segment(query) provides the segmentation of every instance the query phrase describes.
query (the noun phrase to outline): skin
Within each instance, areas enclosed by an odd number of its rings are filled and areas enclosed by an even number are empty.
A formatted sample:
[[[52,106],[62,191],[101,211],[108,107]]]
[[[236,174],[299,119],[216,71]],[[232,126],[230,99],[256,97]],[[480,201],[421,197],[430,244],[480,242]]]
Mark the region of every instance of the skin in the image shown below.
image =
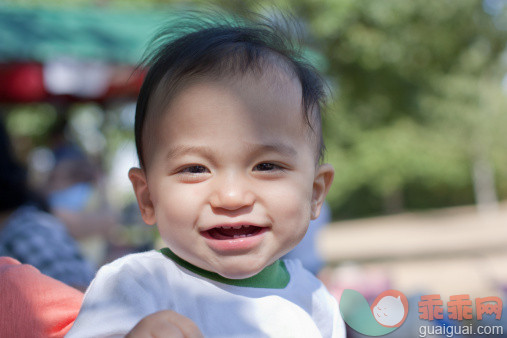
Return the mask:
[[[144,222],[157,225],[162,239],[175,254],[194,265],[206,270],[213,271],[227,278],[246,278],[256,274],[292,249],[304,236],[310,220],[318,217],[323,202],[333,179],[334,171],[330,164],[316,164],[316,140],[303,118],[301,109],[301,86],[299,81],[280,71],[271,71],[261,76],[248,74],[232,80],[222,81],[203,80],[184,89],[173,99],[161,116],[154,131],[156,141],[151,145],[146,157],[146,168],[132,168],[129,172]],[[241,241],[227,248],[215,245],[203,233],[214,226],[250,224],[264,228],[262,233],[249,238],[244,246]]]
[[[161,338],[165,337],[180,338],[200,338],[204,337],[196,325],[188,318],[170,310],[165,310],[157,312],[146,317],[139,322],[126,336],[128,338]]]

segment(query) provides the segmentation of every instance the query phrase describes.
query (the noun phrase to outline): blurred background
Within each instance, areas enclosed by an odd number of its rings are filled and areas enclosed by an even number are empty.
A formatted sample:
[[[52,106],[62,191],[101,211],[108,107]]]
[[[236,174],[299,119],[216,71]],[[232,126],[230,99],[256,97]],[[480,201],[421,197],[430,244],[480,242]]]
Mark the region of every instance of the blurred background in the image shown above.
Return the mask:
[[[313,232],[310,247],[324,264],[317,272],[338,297],[342,288],[354,288],[372,297],[391,287],[410,295],[438,293],[446,303],[450,295],[469,294],[473,297],[503,296],[507,288],[507,0],[395,0],[377,1],[362,0],[222,1],[212,3],[231,12],[255,11],[273,17],[290,10],[303,28],[306,55],[325,76],[332,94],[326,110],[324,130],[327,149],[326,160],[334,165],[337,174],[327,201],[332,217],[320,221],[330,224]],[[4,0],[0,5],[0,115],[13,142],[17,159],[28,167],[30,184],[47,197],[53,213],[63,220],[72,235],[79,240],[87,257],[98,266],[125,253],[156,247],[157,235],[142,223],[127,175],[128,168],[137,165],[133,133],[136,94],[143,79],[143,70],[135,68],[150,38],[164,22],[170,21],[180,9],[208,6],[210,1],[116,0],[86,0],[68,1]],[[417,319],[417,306],[411,314]]]

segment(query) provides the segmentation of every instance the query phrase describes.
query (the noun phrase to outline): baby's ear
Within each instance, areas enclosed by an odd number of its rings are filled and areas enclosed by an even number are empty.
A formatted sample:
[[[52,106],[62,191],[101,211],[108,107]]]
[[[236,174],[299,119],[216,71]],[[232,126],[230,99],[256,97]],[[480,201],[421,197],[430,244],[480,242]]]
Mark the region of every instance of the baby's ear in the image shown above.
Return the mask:
[[[314,180],[313,187],[313,192],[311,204],[311,220],[317,219],[320,214],[321,208],[327,194],[331,186],[334,176],[334,168],[329,164],[323,164],[318,167]]]
[[[144,170],[137,168],[130,168],[128,175],[133,187],[141,213],[143,219],[145,223],[150,225],[154,225],[156,221],[154,208],[149,191],[146,176]]]

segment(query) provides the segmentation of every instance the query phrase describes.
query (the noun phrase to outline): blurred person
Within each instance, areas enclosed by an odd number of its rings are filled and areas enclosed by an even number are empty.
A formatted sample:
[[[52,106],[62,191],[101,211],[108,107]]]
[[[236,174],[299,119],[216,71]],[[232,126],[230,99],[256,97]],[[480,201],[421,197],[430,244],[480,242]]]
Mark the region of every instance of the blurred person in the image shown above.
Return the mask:
[[[82,256],[75,240],[70,236],[65,227],[58,219],[49,213],[47,203],[28,187],[26,171],[15,159],[6,130],[0,120],[0,256],[7,256],[15,258],[21,262],[33,265],[43,273],[67,284],[81,289],[86,288],[93,277],[94,272],[89,263]]]
[[[106,197],[104,176],[99,167],[76,145],[68,141],[64,141],[61,125],[52,136],[54,146],[53,150],[56,163],[48,178],[45,189],[48,197],[48,202],[52,213],[62,220],[73,237],[77,239],[85,256],[99,266],[103,264],[108,251],[108,238],[114,235],[119,223],[119,213],[112,208]]]

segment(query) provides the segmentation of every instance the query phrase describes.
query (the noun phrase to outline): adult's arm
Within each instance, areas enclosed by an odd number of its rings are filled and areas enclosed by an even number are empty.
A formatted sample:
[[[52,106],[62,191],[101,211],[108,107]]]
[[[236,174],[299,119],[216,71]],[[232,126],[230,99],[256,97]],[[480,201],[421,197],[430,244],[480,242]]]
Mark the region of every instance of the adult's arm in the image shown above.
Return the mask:
[[[22,264],[10,257],[0,257],[0,337],[63,337],[69,330],[78,314],[84,296],[80,291],[41,273],[33,266]]]

